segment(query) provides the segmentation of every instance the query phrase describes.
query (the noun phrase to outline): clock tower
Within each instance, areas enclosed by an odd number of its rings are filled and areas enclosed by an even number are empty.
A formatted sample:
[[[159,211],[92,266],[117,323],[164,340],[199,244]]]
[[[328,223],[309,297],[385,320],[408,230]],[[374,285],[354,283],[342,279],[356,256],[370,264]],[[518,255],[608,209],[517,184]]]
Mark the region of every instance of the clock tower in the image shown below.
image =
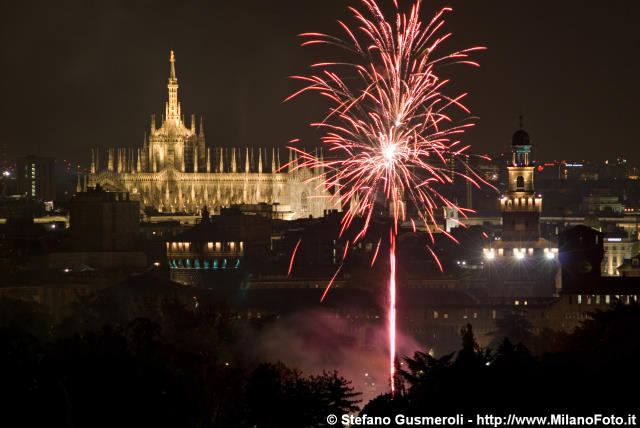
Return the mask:
[[[506,241],[537,241],[540,236],[540,217],[542,202],[541,196],[535,194],[534,183],[534,162],[531,158],[531,143],[528,134],[522,128],[522,123],[521,128],[514,133],[511,146],[512,154],[508,167],[508,189],[506,194],[500,199],[503,225],[503,234],[502,239]]]

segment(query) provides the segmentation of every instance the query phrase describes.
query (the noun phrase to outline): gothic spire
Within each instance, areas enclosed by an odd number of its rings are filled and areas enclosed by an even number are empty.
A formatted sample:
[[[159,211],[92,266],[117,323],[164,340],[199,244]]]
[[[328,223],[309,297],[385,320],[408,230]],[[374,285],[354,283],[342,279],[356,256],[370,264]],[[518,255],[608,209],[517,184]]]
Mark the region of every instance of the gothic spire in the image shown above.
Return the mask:
[[[180,103],[178,101],[178,80],[175,71],[175,59],[174,52],[171,50],[170,57],[170,74],[167,85],[169,98],[166,107],[166,120],[171,123],[177,125],[180,123],[181,119]]]
[[[170,80],[175,80],[177,81],[175,69],[175,57],[174,52],[172,49],[170,52]]]
[[[275,151],[275,147],[272,147],[272,161],[271,172],[274,173],[276,172],[276,162]]]

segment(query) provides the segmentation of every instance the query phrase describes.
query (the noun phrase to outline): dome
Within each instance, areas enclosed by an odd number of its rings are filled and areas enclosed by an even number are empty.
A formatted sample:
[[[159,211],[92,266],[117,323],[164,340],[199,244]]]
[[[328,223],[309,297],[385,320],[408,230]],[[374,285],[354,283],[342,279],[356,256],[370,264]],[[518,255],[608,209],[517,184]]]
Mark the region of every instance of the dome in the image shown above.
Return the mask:
[[[512,141],[512,145],[516,146],[529,145],[531,144],[530,139],[528,133],[523,130],[524,129],[519,129],[513,134]]]

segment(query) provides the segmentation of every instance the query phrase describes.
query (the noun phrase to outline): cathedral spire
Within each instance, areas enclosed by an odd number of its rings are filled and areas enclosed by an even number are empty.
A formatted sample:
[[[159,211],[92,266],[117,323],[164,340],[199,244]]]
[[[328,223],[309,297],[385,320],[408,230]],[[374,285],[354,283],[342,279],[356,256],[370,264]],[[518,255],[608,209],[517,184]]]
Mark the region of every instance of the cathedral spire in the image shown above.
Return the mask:
[[[170,72],[170,79],[175,80],[177,80],[176,76],[175,67],[175,57],[174,52],[172,49],[170,52],[170,67],[171,65]]]
[[[272,147],[272,161],[271,172],[274,173],[276,172],[276,167],[275,158],[276,160],[275,153],[275,147]]]
[[[181,121],[180,103],[178,101],[178,80],[175,71],[175,58],[173,49],[170,54],[170,74],[167,87],[168,89],[168,101],[166,105],[166,120],[172,124],[179,125]]]
[[[235,147],[232,148],[231,167],[231,171],[232,173],[236,173],[237,172],[236,161],[236,152]]]

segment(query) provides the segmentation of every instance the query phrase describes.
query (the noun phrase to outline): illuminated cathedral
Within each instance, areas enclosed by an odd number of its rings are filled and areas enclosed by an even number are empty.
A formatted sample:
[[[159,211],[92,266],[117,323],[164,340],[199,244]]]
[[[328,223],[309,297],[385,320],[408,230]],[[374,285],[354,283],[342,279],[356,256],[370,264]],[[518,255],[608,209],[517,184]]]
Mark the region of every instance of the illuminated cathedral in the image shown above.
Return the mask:
[[[334,201],[327,189],[305,181],[322,172],[304,168],[296,169],[296,162],[290,150],[280,160],[280,150],[248,147],[242,148],[207,147],[202,117],[197,127],[195,114],[191,115],[190,127],[186,126],[178,96],[178,80],[176,75],[174,54],[171,50],[168,86],[168,97],[161,125],[157,127],[155,115],[151,116],[149,132],[141,148],[110,148],[106,150],[106,164],[101,168],[99,150],[92,150],[91,171],[87,185],[94,186],[99,185],[107,190],[126,191],[141,201],[142,206],[154,208],[162,213],[198,213],[205,207],[212,213],[233,205],[260,204],[278,204],[280,211],[291,212],[289,218],[316,217],[322,216],[325,210],[335,209]]]

